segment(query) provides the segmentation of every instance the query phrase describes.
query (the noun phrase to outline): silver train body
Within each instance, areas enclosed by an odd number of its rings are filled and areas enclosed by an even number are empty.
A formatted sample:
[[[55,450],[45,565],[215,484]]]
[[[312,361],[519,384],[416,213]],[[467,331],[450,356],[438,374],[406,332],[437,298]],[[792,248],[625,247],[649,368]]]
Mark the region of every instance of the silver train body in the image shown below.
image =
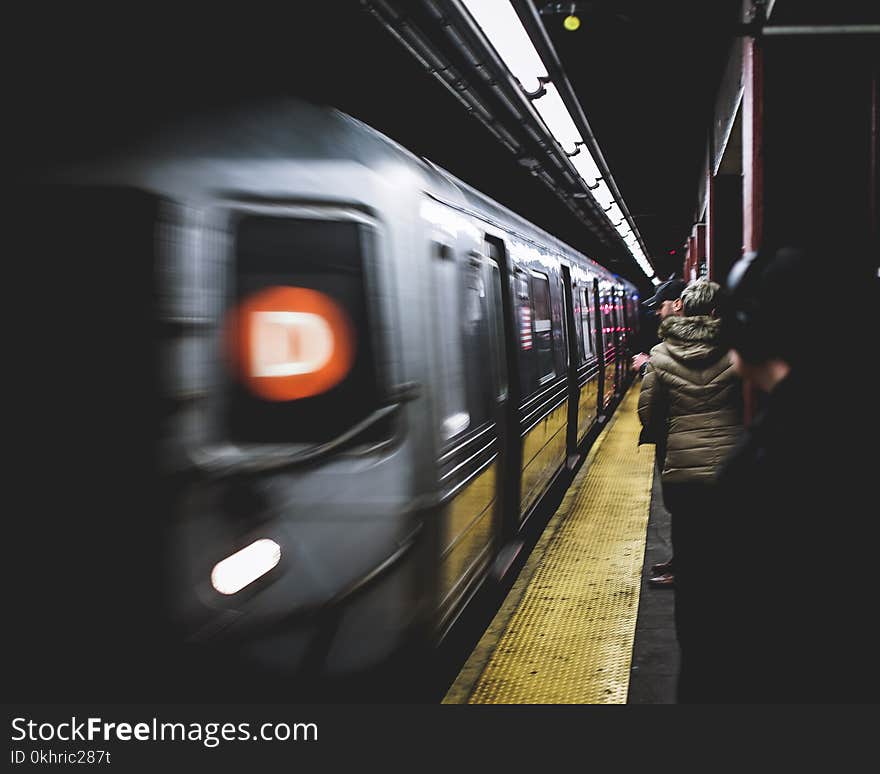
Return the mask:
[[[142,254],[153,266],[161,415],[158,443],[160,468],[167,484],[163,573],[166,611],[187,643],[233,643],[246,660],[291,674],[303,669],[342,676],[378,664],[408,643],[441,639],[488,575],[504,546],[515,543],[553,483],[568,472],[583,444],[625,385],[627,346],[637,321],[636,288],[532,224],[345,114],[292,102],[170,129],[148,145],[108,160],[69,168],[61,178],[84,208],[91,195],[114,223],[134,223]],[[303,288],[342,312],[342,328],[323,323],[319,312],[266,307],[265,290]],[[270,548],[240,588],[216,582],[221,563],[253,545]],[[294,393],[264,391],[239,366],[238,346],[263,348],[262,385],[293,376]],[[242,314],[262,314],[260,324],[280,326],[266,343],[234,338]],[[350,339],[328,388],[301,373],[337,354],[334,336]],[[292,366],[283,362],[292,335],[307,352]]]

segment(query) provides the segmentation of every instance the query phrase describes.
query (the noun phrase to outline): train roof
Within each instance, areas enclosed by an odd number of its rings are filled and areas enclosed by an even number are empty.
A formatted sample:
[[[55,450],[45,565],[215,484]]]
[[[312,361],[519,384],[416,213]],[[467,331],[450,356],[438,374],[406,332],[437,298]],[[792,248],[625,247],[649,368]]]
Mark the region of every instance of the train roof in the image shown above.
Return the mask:
[[[592,266],[596,270],[621,283],[634,288],[634,285],[553,235],[547,232],[520,215],[482,193],[426,159],[422,159],[452,184],[462,191],[471,210],[484,215],[491,221],[512,223],[520,234],[531,241],[535,241],[535,234],[539,237],[541,243],[547,246],[551,246],[560,252],[569,254],[573,253]]]
[[[65,171],[74,175],[94,168],[113,169],[115,175],[146,175],[152,180],[162,179],[163,186],[174,186],[168,174],[166,163],[183,160],[222,164],[235,161],[306,160],[344,160],[371,168],[392,162],[402,163],[419,172],[430,192],[446,202],[483,217],[529,240],[568,254],[573,253],[607,277],[627,285],[631,284],[608,269],[428,160],[417,156],[379,131],[336,109],[289,98],[206,112],[162,125],[157,131],[111,156],[77,165]],[[164,166],[162,174],[150,173],[152,165]]]
[[[465,209],[484,216],[489,220],[510,227],[511,223],[524,238],[535,241],[536,235],[545,246],[552,246],[560,252],[573,253],[591,265],[598,271],[633,289],[634,285],[525,218],[484,194],[424,157],[419,158],[393,140],[375,129],[340,111],[334,111],[345,120],[353,122],[372,135],[419,164],[435,184],[439,183],[457,192],[462,199],[457,203]]]

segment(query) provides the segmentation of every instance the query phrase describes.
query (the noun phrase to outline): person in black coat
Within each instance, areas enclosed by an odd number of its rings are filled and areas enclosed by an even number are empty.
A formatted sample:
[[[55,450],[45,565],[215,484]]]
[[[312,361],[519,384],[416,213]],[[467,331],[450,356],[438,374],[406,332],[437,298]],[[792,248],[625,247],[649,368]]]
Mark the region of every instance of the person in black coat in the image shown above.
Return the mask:
[[[684,315],[680,295],[688,284],[682,279],[671,278],[658,286],[653,296],[643,301],[639,308],[640,320],[638,335],[633,347],[638,353],[631,359],[631,369],[640,375],[644,376],[651,349],[660,342],[658,326],[667,317]]]
[[[716,477],[719,511],[705,522],[703,562],[694,571],[703,593],[692,628],[698,631],[696,655],[683,669],[679,702],[876,702],[880,688],[876,641],[873,634],[876,603],[873,581],[878,543],[877,472],[876,464],[877,404],[872,394],[859,391],[860,382],[849,366],[861,345],[858,337],[866,332],[861,320],[872,299],[848,282],[846,295],[827,281],[828,264],[806,250],[785,248],[772,255],[749,255],[735,266],[728,279],[729,301],[722,317],[735,365],[743,379],[766,394],[762,407]],[[804,314],[809,306],[826,314]]]
[[[658,286],[653,296],[643,301],[640,307],[641,320],[639,341],[636,348],[640,350],[631,360],[631,369],[644,378],[648,364],[651,349],[661,341],[657,326],[667,318],[683,316],[684,312],[681,295],[688,284],[683,280],[672,277]],[[662,471],[666,450],[666,440],[665,427],[659,428],[659,421],[656,426],[641,428],[638,444],[655,444],[655,475],[659,477]],[[674,588],[674,556],[651,566],[648,582],[650,588]]]

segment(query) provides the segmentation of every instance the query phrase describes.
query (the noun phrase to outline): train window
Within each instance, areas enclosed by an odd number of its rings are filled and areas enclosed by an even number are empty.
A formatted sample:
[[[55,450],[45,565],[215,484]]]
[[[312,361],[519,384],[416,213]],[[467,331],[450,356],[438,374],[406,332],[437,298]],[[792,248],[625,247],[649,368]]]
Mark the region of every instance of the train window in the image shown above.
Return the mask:
[[[508,392],[506,368],[504,347],[505,347],[501,277],[500,270],[496,262],[490,259],[488,263],[490,269],[489,278],[491,304],[490,313],[492,317],[492,329],[495,367],[498,393],[498,397],[501,401],[507,398]]]
[[[518,270],[516,276],[516,289],[519,313],[519,323],[520,327],[519,338],[521,349],[525,351],[531,351],[533,347],[532,318],[528,278],[521,270]]]
[[[467,408],[467,402],[462,340],[463,330],[459,301],[458,267],[450,245],[433,242],[432,246],[434,282],[434,314],[438,353],[437,392],[440,420],[440,431],[444,441],[454,438],[470,426],[471,418]]]
[[[542,382],[551,378],[555,375],[553,347],[550,288],[548,276],[532,271],[532,280],[534,295],[534,316],[535,348],[537,355],[538,379]]]
[[[573,317],[575,325],[575,331],[579,364],[583,364],[586,360],[585,349],[585,342],[581,334],[580,321],[582,312],[583,296],[583,290],[575,283],[572,288],[573,306]]]
[[[603,338],[606,350],[614,347],[615,340],[614,337],[614,330],[612,308],[612,299],[610,295],[606,295],[601,299],[602,313],[602,318]]]
[[[594,338],[591,327],[589,303],[589,293],[587,289],[582,288],[580,291],[582,302],[580,306],[581,311],[580,322],[583,338],[585,353],[585,358],[595,354],[595,349]]]
[[[566,294],[562,286],[562,280],[561,277],[557,285],[562,303],[561,323],[558,327],[558,330],[561,335],[560,346],[558,349],[560,358],[560,362],[558,364],[563,372],[567,371],[570,365],[569,361],[568,332],[566,323],[567,315],[567,301]]]
[[[488,303],[484,273],[483,256],[473,252],[462,265],[463,281],[462,349],[465,362],[467,405],[471,427],[476,428],[492,418],[494,399],[493,369],[486,367],[491,361]]]
[[[332,440],[380,406],[365,279],[365,261],[373,247],[374,234],[369,227],[350,221],[250,215],[239,220],[235,236],[236,271],[234,308],[230,310],[228,344],[235,361],[226,397],[227,418],[231,439],[240,442],[285,442],[314,443]],[[377,427],[366,436],[374,441],[389,432],[388,427]]]
[[[616,289],[612,289],[611,300],[611,321],[612,331],[615,335],[615,344],[619,346],[620,340],[619,334],[622,319],[622,315],[620,312],[620,297],[619,293]]]
[[[602,334],[601,315],[600,305],[597,305],[595,280],[585,291],[587,302],[591,336],[591,345],[593,348],[593,353],[598,357],[604,346],[604,337],[600,338]]]
[[[519,366],[521,387],[524,395],[529,393],[537,383],[535,360],[532,296],[529,274],[519,267],[515,267],[514,284],[519,347]]]
[[[629,332],[630,318],[630,301],[625,290],[621,290],[621,301],[619,309],[619,326],[624,339],[628,336]]]

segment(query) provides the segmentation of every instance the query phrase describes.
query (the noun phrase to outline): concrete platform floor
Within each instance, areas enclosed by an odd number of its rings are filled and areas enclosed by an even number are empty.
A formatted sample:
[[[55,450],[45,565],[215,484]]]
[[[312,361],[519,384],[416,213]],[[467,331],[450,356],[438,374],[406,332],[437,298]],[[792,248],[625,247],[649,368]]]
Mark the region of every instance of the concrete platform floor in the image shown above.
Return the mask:
[[[655,589],[647,583],[650,566],[668,560],[672,554],[670,539],[670,516],[663,506],[659,473],[655,467],[640,597],[627,704],[674,704],[679,661],[679,653],[674,626],[674,591],[670,589]]]

